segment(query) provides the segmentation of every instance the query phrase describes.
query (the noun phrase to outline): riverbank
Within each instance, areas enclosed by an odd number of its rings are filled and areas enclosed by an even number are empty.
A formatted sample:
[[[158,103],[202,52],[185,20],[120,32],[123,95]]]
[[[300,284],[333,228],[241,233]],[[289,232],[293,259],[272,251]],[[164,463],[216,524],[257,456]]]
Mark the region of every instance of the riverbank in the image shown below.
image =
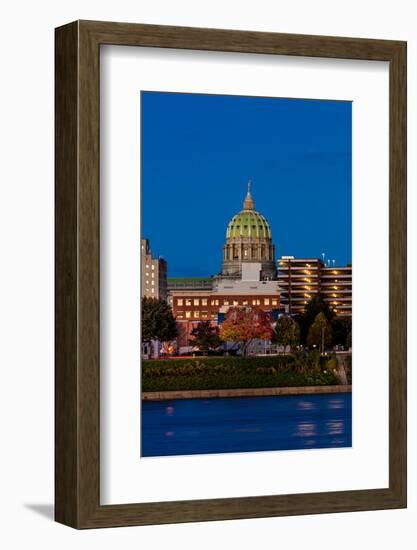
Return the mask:
[[[333,385],[329,386],[311,386],[289,387],[244,388],[238,389],[220,389],[198,390],[165,391],[147,392],[142,392],[142,401],[158,401],[163,400],[186,399],[236,397],[284,396],[286,395],[325,394],[351,393],[352,389],[352,385]]]
[[[263,391],[270,387],[274,392],[276,388],[324,387],[351,384],[351,376],[342,381],[338,373],[338,358],[334,356],[322,356],[316,352],[296,352],[292,354],[273,356],[239,357],[201,357],[177,359],[149,360],[142,361],[142,391],[148,393],[173,392],[198,392],[202,390],[212,391],[242,389],[255,389]]]

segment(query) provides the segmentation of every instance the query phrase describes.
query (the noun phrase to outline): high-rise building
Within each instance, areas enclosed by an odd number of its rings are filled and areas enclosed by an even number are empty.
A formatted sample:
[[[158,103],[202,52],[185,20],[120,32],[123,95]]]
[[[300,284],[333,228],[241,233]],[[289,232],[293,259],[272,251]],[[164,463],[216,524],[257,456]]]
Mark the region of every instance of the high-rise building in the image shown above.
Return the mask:
[[[167,299],[167,262],[162,258],[153,258],[148,239],[142,239],[141,244],[141,295],[147,297]]]
[[[346,317],[352,315],[352,266],[342,267],[326,266],[322,260],[317,258],[296,258],[292,256],[282,256],[278,262],[278,279],[281,292],[281,303],[286,312],[293,315],[302,312],[310,298],[319,293],[327,304],[333,308],[337,315]]]
[[[321,273],[321,294],[325,302],[327,302],[334,310],[338,316],[348,317],[352,317],[352,265],[342,267],[334,266],[333,267],[325,266]]]

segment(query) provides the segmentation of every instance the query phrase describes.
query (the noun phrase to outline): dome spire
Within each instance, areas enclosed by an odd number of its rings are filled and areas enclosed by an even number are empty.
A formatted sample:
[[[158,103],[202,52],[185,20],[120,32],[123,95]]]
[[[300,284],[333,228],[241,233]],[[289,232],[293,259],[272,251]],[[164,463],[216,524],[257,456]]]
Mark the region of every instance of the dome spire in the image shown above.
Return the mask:
[[[254,202],[250,192],[251,182],[250,178],[248,178],[248,189],[247,193],[243,206],[244,210],[254,210]]]

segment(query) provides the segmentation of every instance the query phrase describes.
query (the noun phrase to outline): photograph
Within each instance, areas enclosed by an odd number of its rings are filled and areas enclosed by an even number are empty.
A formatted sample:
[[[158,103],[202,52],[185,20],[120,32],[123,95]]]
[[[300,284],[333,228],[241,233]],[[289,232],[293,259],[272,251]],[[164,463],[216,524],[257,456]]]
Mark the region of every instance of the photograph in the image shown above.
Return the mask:
[[[141,206],[141,356],[138,360],[141,376],[141,457],[152,457],[225,453],[321,449],[352,446],[352,101],[163,92],[150,90],[141,92],[140,132]]]

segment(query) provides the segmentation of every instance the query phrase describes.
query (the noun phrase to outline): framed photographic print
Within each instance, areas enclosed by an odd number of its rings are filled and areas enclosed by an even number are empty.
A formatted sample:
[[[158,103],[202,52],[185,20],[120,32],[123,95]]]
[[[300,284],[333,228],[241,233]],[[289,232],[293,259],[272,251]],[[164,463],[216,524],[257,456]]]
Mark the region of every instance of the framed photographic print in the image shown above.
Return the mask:
[[[398,508],[406,507],[406,43],[392,41],[82,21],[56,28],[56,520],[75,529]]]

